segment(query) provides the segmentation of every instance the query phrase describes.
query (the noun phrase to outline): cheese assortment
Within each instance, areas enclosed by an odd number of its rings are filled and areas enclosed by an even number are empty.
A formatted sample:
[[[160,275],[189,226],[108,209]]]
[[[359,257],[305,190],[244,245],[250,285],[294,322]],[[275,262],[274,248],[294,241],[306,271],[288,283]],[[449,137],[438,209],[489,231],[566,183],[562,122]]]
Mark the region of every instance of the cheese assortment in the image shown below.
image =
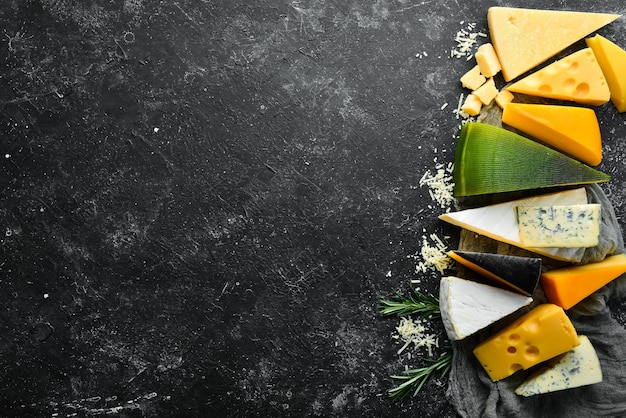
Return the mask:
[[[515,389],[515,393],[525,397],[580,387],[602,382],[603,377],[600,362],[596,352],[591,342],[587,336],[579,335],[580,345],[576,347],[564,354],[550,361],[544,366],[527,378]]]
[[[626,111],[626,51],[599,35],[586,39],[587,47],[558,59],[554,56],[621,16],[615,14],[491,7],[487,14],[491,42],[478,48],[475,66],[460,79],[463,87],[471,90],[461,109],[473,117],[494,100],[503,111],[501,127],[469,120],[462,126],[455,152],[453,177],[455,198],[520,191],[537,191],[534,196],[442,214],[439,219],[468,230],[572,265],[542,272],[541,258],[463,251],[449,251],[449,257],[492,282],[493,286],[453,276],[442,278],[440,285],[440,308],[446,332],[451,340],[461,340],[524,309],[529,311],[476,345],[472,352],[493,382],[502,380],[521,370],[538,367],[514,391],[521,396],[532,396],[602,382],[602,373],[598,357],[589,339],[578,335],[566,311],[613,280],[626,272],[626,254],[611,255],[596,263],[580,264],[586,248],[598,246],[603,216],[599,204],[590,204],[584,187],[571,187],[609,181],[611,176],[593,168],[602,161],[601,133],[595,111],[588,107],[559,104],[515,103],[515,93],[597,107],[611,100],[619,112]],[[539,283],[548,303],[530,305]],[[500,91],[494,82],[499,72],[510,85]],[[564,187],[562,191],[547,193],[541,191],[555,186]],[[547,64],[533,73],[524,75],[543,63]]]
[[[538,247],[583,248],[593,247],[598,244],[600,231],[600,204],[586,204],[582,205],[532,206],[516,206],[516,216],[522,245],[527,248]]]
[[[530,136],[535,139],[576,159],[591,166],[597,166],[602,161],[602,148],[600,127],[594,110],[589,108],[573,106],[521,103],[508,103],[503,106],[502,122]]]
[[[473,351],[475,356],[493,381],[497,381],[505,378],[520,370],[529,368],[568,351],[580,344],[577,332],[563,309],[553,304],[540,304],[514,322],[479,344]]]

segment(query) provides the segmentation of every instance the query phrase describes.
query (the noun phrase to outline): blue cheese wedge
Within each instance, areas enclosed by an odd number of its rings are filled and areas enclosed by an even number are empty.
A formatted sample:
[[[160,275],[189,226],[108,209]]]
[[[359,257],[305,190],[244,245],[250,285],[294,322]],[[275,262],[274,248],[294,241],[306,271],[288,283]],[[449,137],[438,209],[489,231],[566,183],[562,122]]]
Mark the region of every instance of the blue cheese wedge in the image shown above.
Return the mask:
[[[451,340],[461,340],[531,303],[533,299],[507,290],[452,276],[441,278],[440,287],[439,301],[442,320],[448,336]]]
[[[530,396],[584,386],[602,382],[603,378],[600,363],[595,350],[588,337],[579,334],[580,345],[576,347],[562,356],[558,357],[527,378],[524,382],[515,389],[515,393],[522,396]]]
[[[571,248],[584,248],[597,246],[600,232],[600,204],[578,204],[576,205],[548,206],[516,206],[516,214],[520,240],[523,246],[543,248],[548,247]]]

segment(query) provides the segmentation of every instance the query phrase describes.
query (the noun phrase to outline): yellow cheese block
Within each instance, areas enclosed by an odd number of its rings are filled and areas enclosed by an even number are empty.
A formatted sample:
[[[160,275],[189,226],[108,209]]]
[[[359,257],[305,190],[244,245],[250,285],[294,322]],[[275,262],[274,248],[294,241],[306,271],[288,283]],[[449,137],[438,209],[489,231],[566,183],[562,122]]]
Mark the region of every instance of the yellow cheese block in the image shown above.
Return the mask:
[[[619,112],[626,112],[626,51],[607,39],[597,34],[596,36],[586,39],[587,46],[591,48],[595,55],[607,81],[611,94],[611,100]]]
[[[475,54],[475,58],[480,70],[480,73],[487,77],[492,77],[501,71],[501,67],[497,55],[491,43],[487,43],[480,46]]]
[[[527,134],[543,143],[585,163],[592,166],[600,164],[602,157],[602,147],[600,127],[594,110],[588,108],[568,106],[518,103],[511,103],[503,109],[502,122]],[[626,76],[626,67],[623,72]]]
[[[547,303],[539,305],[508,326],[481,343],[472,351],[488,374],[492,381],[496,381],[506,378],[519,370],[526,369],[570,350],[580,344],[578,336],[574,327],[562,308],[556,305]]]
[[[610,256],[599,262],[556,269],[542,273],[540,279],[542,287],[547,298],[550,302],[560,306],[564,309],[569,309],[585,298],[593,293],[608,283],[626,272],[626,255],[621,254]]]
[[[475,66],[463,75],[460,79],[462,86],[471,90],[475,90],[484,84],[487,80],[485,76],[481,74],[479,66],[475,64]]]
[[[491,41],[497,53],[505,80],[509,81],[528,71],[591,33],[617,19],[621,15],[615,14],[545,10],[502,7],[491,7],[488,11],[488,22]]]
[[[510,85],[507,89],[514,92],[554,99],[573,101],[578,103],[597,106],[610,101],[610,92],[607,82],[591,48],[585,48],[567,56]]]

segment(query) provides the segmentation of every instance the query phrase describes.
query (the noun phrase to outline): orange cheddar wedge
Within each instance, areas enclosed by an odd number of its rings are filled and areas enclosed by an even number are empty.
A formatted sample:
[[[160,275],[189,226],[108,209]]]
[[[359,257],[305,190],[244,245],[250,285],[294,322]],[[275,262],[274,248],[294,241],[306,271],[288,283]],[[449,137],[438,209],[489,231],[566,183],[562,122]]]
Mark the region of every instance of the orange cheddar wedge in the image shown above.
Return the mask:
[[[603,72],[609,86],[610,92],[611,100],[619,112],[626,112],[626,51],[607,39],[597,34],[596,36],[586,39],[586,43],[593,51]]]
[[[626,255],[622,254],[607,257],[603,261],[587,264],[561,268],[548,271],[541,274],[541,285],[549,302],[560,306],[565,310],[569,309],[605,285],[626,272]]]
[[[610,98],[610,92],[608,84],[591,48],[585,48],[565,57],[512,84],[507,89],[513,92],[553,99],[577,102],[583,104],[597,106],[608,102]]]
[[[503,7],[491,7],[488,11],[488,22],[491,40],[499,59],[505,81],[509,81],[530,70],[591,33],[617,19],[620,15],[614,14],[566,11],[560,11]]]
[[[602,147],[600,127],[594,110],[588,108],[568,106],[516,103],[511,103],[504,108],[502,122],[533,137],[541,142],[593,167],[601,163],[602,157]],[[626,67],[623,72],[626,76]]]

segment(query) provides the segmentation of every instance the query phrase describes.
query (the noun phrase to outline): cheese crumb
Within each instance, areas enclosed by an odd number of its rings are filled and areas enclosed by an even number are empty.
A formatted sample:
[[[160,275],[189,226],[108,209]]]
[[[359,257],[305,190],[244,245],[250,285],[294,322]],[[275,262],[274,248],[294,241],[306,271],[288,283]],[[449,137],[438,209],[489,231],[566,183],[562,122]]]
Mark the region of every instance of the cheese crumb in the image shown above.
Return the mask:
[[[396,328],[399,337],[405,344],[396,352],[399,356],[412,342],[416,349],[425,347],[428,352],[429,357],[433,357],[433,347],[438,347],[438,340],[434,334],[429,334],[422,320],[414,320],[409,317],[402,317],[399,324]]]
[[[422,261],[418,262],[415,269],[416,273],[426,273],[431,266],[436,269],[440,274],[444,274],[445,270],[451,268],[453,264],[453,261],[447,254],[448,249],[441,239],[435,234],[430,234],[430,240],[433,242],[434,246],[429,243],[426,236],[422,236],[422,246],[420,250],[420,254]],[[417,254],[409,257],[418,258]]]
[[[476,23],[468,23],[467,27],[458,31],[455,37],[455,40],[457,44],[456,48],[451,50],[451,57],[456,58],[465,58],[469,61],[473,56],[473,48],[478,41],[478,37],[487,37],[486,33],[478,32],[473,32],[476,26]]]
[[[454,186],[452,174],[454,164],[450,163],[446,166],[440,164],[436,167],[438,171],[434,175],[428,170],[424,173],[419,182],[420,187],[425,185],[429,187],[429,193],[432,200],[438,203],[441,208],[449,208],[454,201],[453,190]]]

